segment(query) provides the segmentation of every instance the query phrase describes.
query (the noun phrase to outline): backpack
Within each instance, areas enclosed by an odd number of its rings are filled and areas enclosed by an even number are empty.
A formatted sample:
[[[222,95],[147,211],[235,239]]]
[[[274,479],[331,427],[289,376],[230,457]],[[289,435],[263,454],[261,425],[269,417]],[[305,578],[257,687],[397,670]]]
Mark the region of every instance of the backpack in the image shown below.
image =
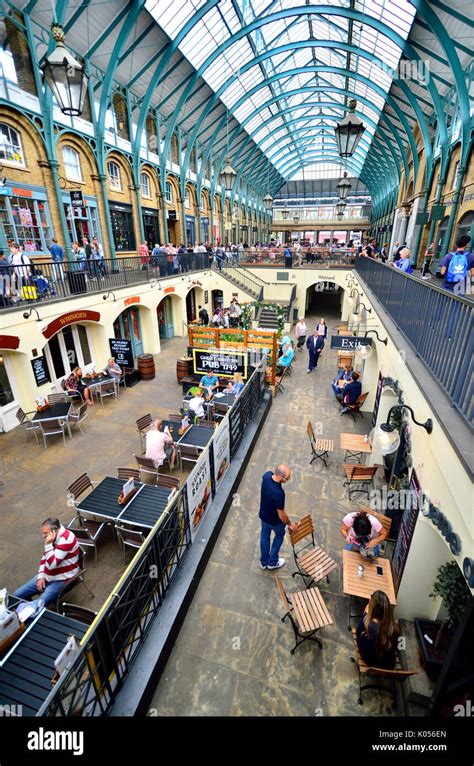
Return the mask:
[[[466,252],[454,252],[450,255],[452,256],[447,269],[446,281],[455,283],[466,279],[468,263]]]

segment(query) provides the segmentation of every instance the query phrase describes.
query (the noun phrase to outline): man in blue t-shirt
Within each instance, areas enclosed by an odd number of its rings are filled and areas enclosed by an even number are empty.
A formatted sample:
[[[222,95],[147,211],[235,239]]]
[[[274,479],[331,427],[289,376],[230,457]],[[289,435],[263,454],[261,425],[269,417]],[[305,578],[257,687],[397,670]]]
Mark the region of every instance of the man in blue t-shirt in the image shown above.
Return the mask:
[[[64,281],[64,273],[62,265],[61,265],[64,259],[64,251],[62,247],[55,238],[52,238],[52,243],[49,249],[52,257],[53,263],[52,271],[53,275],[53,280],[56,281],[60,279]]]
[[[284,510],[285,502],[285,495],[282,485],[291,479],[291,469],[287,466],[282,464],[277,467],[274,473],[267,471],[262,478],[259,517],[261,521],[260,554],[260,563],[261,569],[277,569],[285,565],[285,559],[278,556],[285,534],[285,526],[288,525],[290,531],[294,531],[297,525],[290,522]],[[270,547],[271,532],[275,533],[274,538]]]
[[[200,386],[206,389],[207,394],[209,400],[213,397],[219,386],[219,380],[218,376],[214,373],[213,373],[203,375],[200,381]]]
[[[444,288],[454,292],[459,291],[461,294],[466,292],[466,283],[469,276],[474,277],[474,254],[467,249],[471,238],[467,235],[461,235],[456,242],[456,251],[446,254],[441,262],[440,274],[445,277],[443,284]]]

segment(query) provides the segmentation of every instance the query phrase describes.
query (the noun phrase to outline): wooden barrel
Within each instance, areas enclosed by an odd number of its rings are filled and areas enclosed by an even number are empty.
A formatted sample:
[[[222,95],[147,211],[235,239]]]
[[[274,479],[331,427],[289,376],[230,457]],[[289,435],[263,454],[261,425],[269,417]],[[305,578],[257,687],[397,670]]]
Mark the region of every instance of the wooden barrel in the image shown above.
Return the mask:
[[[177,382],[180,384],[183,378],[187,377],[188,371],[188,363],[187,359],[177,359],[176,372]]]
[[[151,354],[142,354],[137,356],[138,362],[138,369],[140,376],[141,380],[150,380],[155,378],[155,365],[153,357]]]

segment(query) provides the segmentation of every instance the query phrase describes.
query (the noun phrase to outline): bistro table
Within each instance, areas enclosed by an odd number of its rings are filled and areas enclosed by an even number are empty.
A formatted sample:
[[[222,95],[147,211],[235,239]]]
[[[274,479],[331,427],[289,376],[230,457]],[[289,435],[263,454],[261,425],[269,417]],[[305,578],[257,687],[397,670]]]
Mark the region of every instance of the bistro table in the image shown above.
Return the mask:
[[[359,552],[343,550],[343,592],[350,596],[349,617],[348,629],[351,629],[350,622],[352,617],[361,616],[352,612],[352,597],[369,600],[374,591],[379,590],[385,592],[392,606],[397,604],[390,559],[378,558],[372,561],[361,556]],[[358,565],[364,566],[362,578],[358,576]],[[377,574],[377,568],[382,570],[381,574]]]
[[[42,608],[27,620],[25,629],[18,638],[0,658],[0,709],[7,707],[18,708],[20,716],[35,716],[53,689],[52,679],[56,672],[54,662],[65,646],[69,635],[74,635],[79,643],[88,628],[86,624]],[[13,609],[21,601],[9,596],[9,608]]]
[[[151,529],[157,521],[168,504],[170,493],[169,488],[157,487],[140,483],[135,484],[137,491],[125,505],[119,505],[118,500],[125,481],[111,477],[106,477],[85,497],[81,499],[77,507],[78,513],[87,512],[106,519],[135,525]]]
[[[37,411],[33,418],[33,422],[38,423],[45,422],[56,419],[67,420],[67,424],[69,435],[72,438],[68,417],[72,404],[69,400],[66,402],[57,402],[40,411]]]
[[[230,392],[223,393],[219,395],[215,395],[212,400],[212,404],[217,404],[225,406],[228,408],[232,407],[236,400],[236,394]]]
[[[371,454],[372,450],[371,446],[368,441],[366,436],[358,434],[344,433],[340,433],[340,448],[345,450],[344,462],[348,462],[349,458],[354,458],[359,463],[361,462],[363,453]]]
[[[94,377],[89,378],[83,377],[81,382],[90,389],[91,395],[98,394],[100,386],[106,383],[115,382],[116,378],[108,374],[101,373],[97,373]]]
[[[196,448],[202,451],[211,439],[214,433],[214,428],[202,427],[193,424],[179,439],[177,443],[179,445]]]

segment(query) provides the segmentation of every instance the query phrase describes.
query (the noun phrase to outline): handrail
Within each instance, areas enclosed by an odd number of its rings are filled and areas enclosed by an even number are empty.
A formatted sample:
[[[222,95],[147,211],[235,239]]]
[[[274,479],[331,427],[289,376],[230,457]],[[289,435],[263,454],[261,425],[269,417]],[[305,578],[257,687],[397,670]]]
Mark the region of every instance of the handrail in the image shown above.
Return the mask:
[[[291,315],[294,303],[296,298],[296,294],[297,290],[296,285],[293,285],[291,294],[287,309],[287,321],[291,322]]]
[[[397,327],[433,375],[448,396],[452,404],[459,412],[469,426],[473,428],[472,397],[472,388],[470,380],[470,370],[472,351],[474,301],[471,297],[455,294],[431,283],[370,258],[358,256],[356,260],[356,272],[380,302]]]

